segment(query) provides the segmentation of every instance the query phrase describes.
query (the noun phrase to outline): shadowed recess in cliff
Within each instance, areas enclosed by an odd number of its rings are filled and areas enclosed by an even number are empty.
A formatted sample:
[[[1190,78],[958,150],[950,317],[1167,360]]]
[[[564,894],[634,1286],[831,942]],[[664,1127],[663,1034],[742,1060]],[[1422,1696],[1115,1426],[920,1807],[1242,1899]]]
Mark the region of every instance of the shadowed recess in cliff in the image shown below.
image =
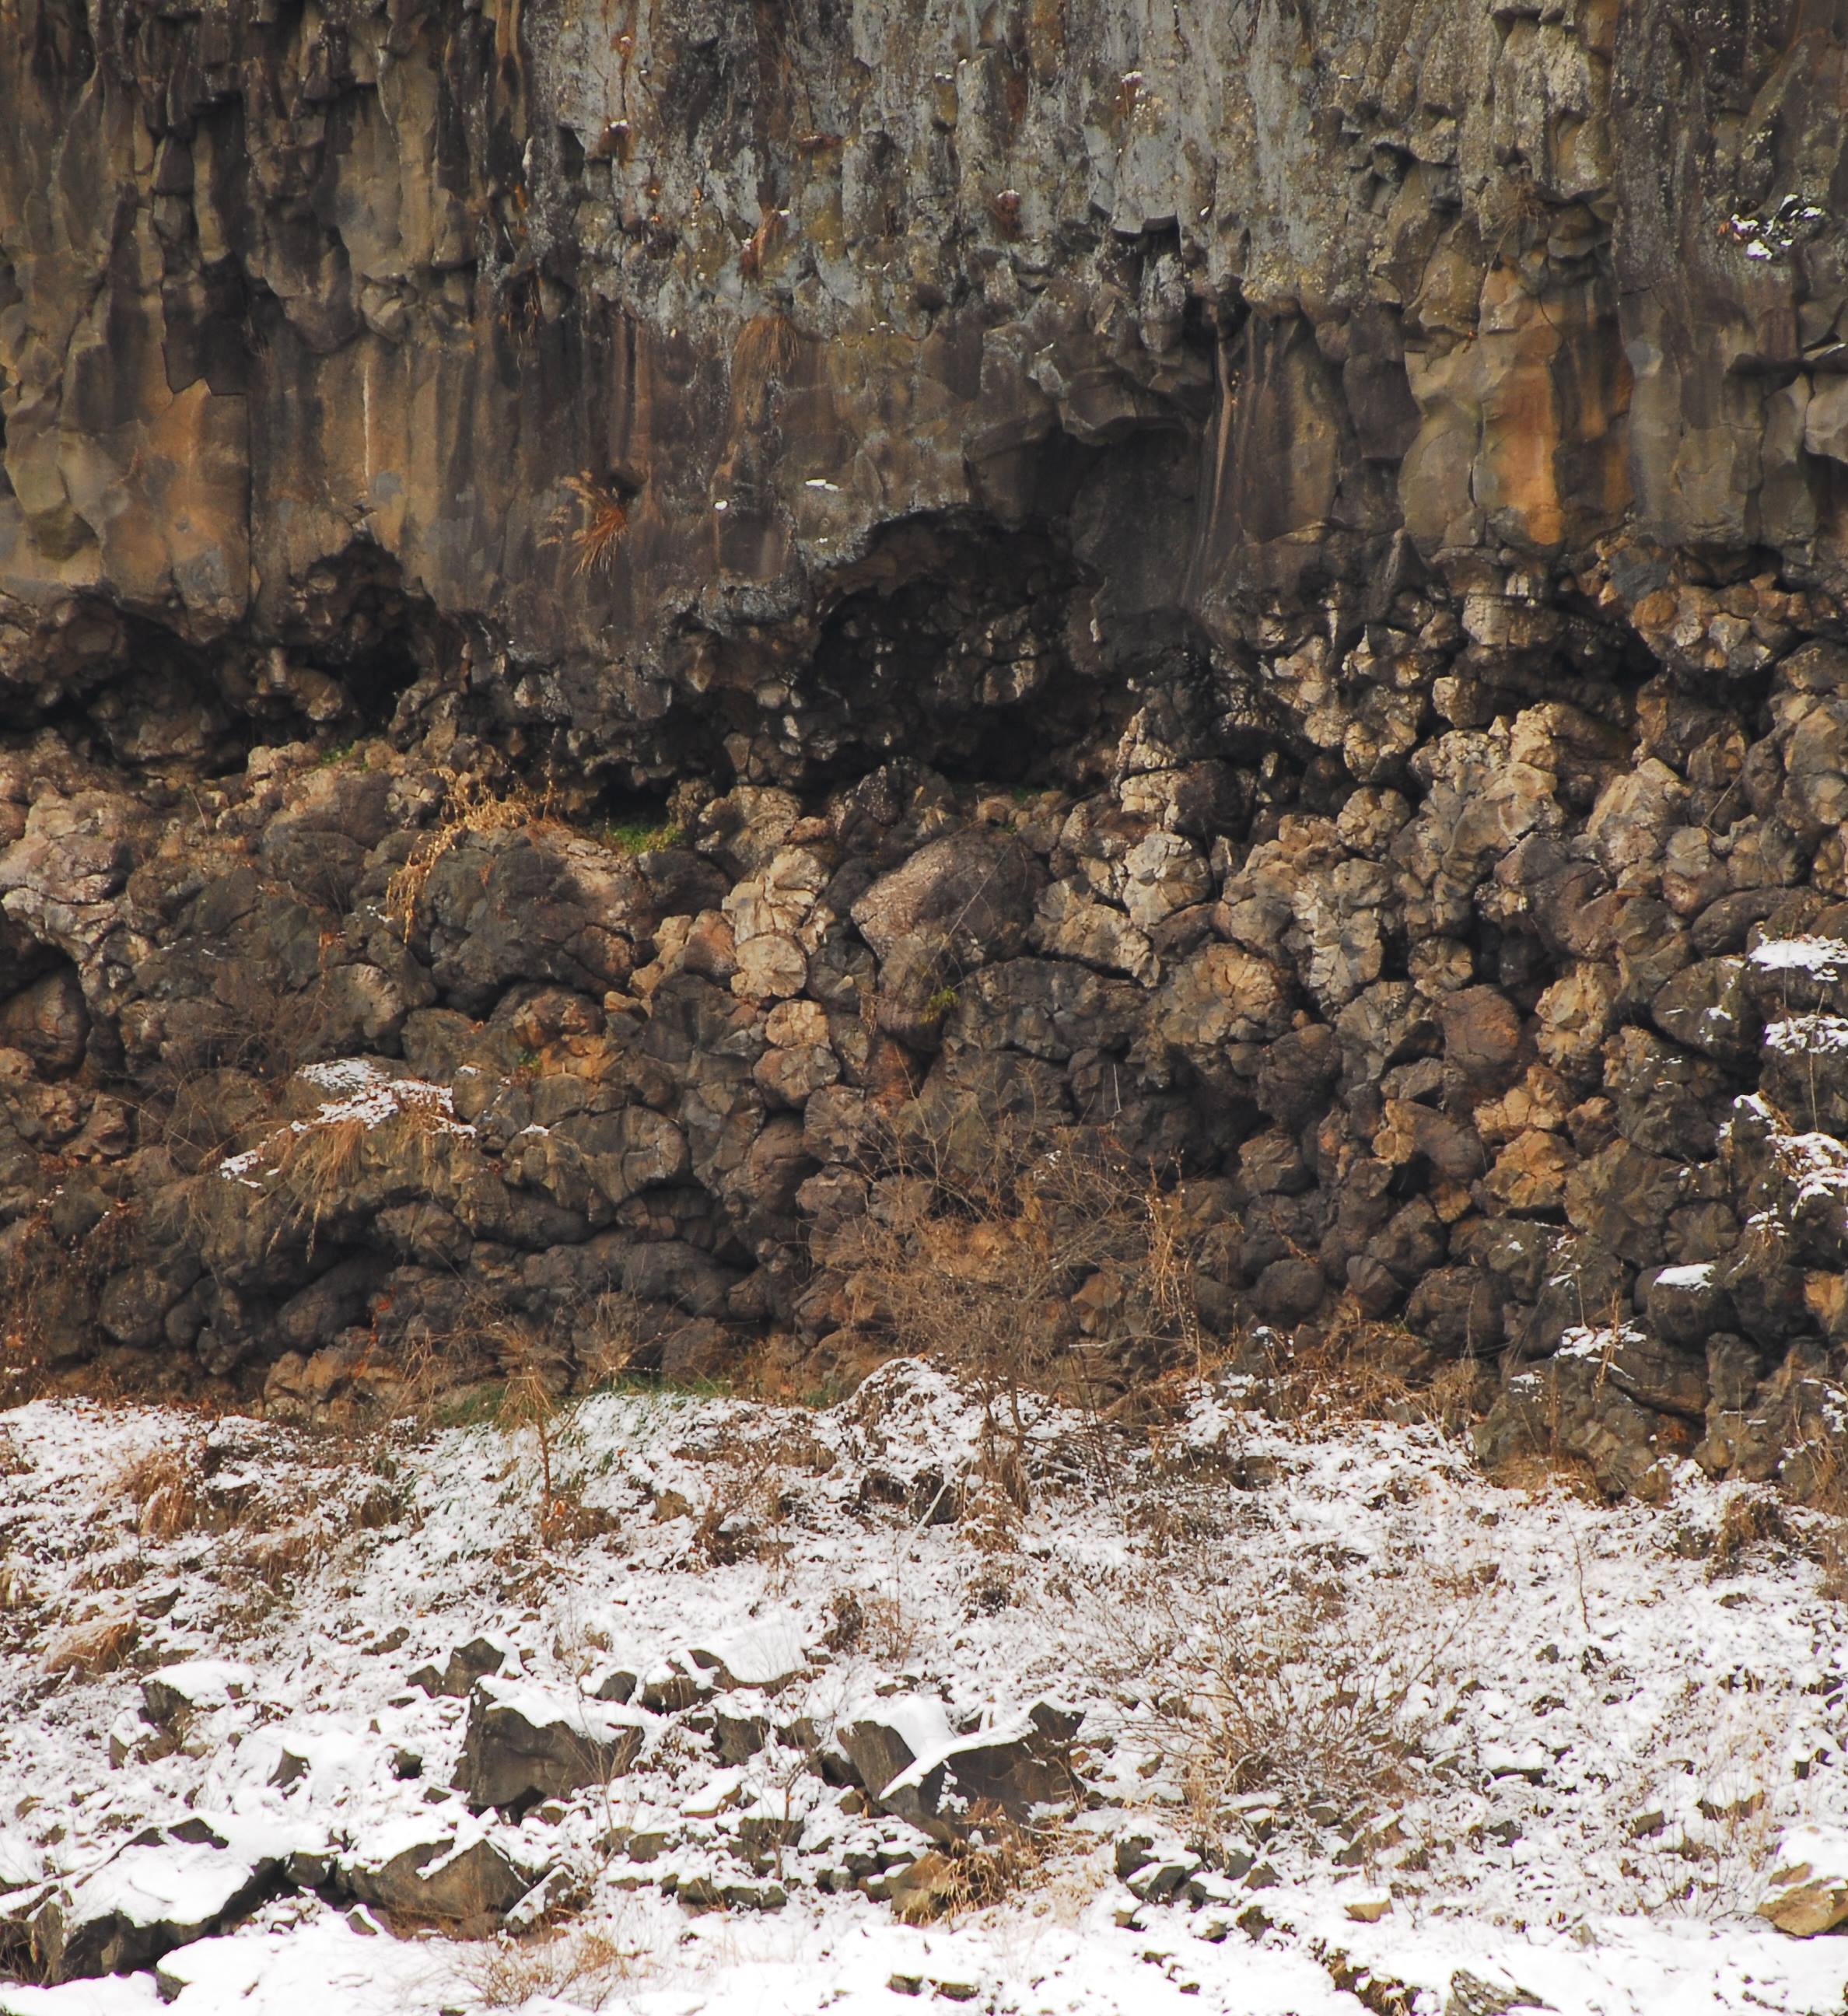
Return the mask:
[[[462,660],[460,632],[438,615],[427,599],[403,589],[396,567],[375,549],[358,545],[316,568],[301,586],[283,642],[258,640],[243,629],[212,645],[192,643],[166,623],[90,599],[74,604],[59,635],[60,651],[40,658],[31,680],[0,682],[0,729],[56,728],[104,761],[128,769],[210,775],[240,769],[254,749],[281,742],[375,732],[388,726],[403,695],[421,678],[454,670]]]

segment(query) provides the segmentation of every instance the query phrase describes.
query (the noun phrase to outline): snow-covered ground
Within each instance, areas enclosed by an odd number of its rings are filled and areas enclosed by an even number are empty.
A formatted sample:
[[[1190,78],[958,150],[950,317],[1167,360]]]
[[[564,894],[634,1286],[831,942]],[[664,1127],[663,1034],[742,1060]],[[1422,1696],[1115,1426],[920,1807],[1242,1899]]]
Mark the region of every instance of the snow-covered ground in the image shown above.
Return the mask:
[[[1616,1507],[1492,1487],[1431,1427],[1361,1425],[1310,1437],[1245,1410],[1227,1388],[1137,1438],[1042,1409],[1017,1464],[998,1461],[978,1404],[927,1366],[896,1364],[829,1413],[619,1393],[590,1399],[539,1431],[476,1425],[358,1443],[160,1410],[41,1402],[0,1417],[0,1917],[204,1929],[121,1975],[0,1989],[5,2015],[330,2016],[330,2011],[618,2011],[672,2016],[910,2010],[943,1999],[995,2011],[1446,2012],[1838,2011],[1848,2006],[1848,1937],[1791,1938],[1755,1914],[1786,1839],[1826,1859],[1848,1845],[1848,1649],[1817,1529],[1689,1470],[1666,1504]],[[1036,1704],[1079,1713],[1074,1807],[953,1867],[999,1888],[919,1925],[901,1921],[932,1848],[893,1785],[853,1786],[852,1731],[910,1731],[914,1782],[974,1739],[1005,1744]],[[499,1665],[474,1700],[614,1746],[583,1788],[476,1814],[453,1788],[481,1667]],[[440,1880],[471,1856],[528,1892],[498,1938],[467,1939],[356,1899]]]

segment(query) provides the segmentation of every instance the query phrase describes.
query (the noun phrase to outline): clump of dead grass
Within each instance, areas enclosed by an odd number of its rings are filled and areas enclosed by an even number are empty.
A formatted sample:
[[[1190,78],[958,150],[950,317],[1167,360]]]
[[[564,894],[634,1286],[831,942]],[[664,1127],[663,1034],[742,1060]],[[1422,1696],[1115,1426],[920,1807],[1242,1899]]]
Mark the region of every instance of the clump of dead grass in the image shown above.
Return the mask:
[[[568,543],[576,554],[575,571],[581,576],[607,572],[613,567],[616,552],[628,523],[627,510],[621,494],[614,484],[585,473],[566,478],[565,485],[575,502],[578,522],[572,525],[573,508],[563,505],[553,517],[549,543]]]
[[[1034,1395],[1057,1398],[1095,1423],[1122,1408],[1129,1394],[1179,1367],[1198,1381],[1205,1370],[1206,1345],[1198,1307],[1198,1240],[1178,1179],[1138,1163],[1108,1137],[1090,1130],[1043,1129],[1030,1117],[994,1120],[961,1113],[939,1123],[913,1108],[877,1143],[867,1157],[868,1208],[839,1237],[833,1263],[849,1272],[848,1297],[856,1327],[901,1354],[935,1359],[967,1377],[982,1402],[986,1427],[977,1474],[1025,1507]]]
[[[1335,1561],[1309,1554],[1279,1569],[1247,1568],[1219,1540],[1169,1554],[1158,1586],[1129,1604],[1108,1581],[1079,1600],[1077,1639],[1093,1637],[1089,1655],[1103,1674],[1144,1700],[1158,1756],[1183,1792],[1197,1836],[1205,1841],[1239,1835],[1255,1802],[1285,1823],[1305,1814],[1320,1823],[1347,1821],[1403,1804],[1425,1784],[1436,1751],[1455,1739],[1443,1722],[1446,1705],[1465,1680],[1466,1623],[1483,1592],[1472,1579],[1448,1577],[1420,1550],[1381,1565],[1358,1584]]]
[[[1432,1724],[1419,1701],[1435,1675],[1439,1647],[1406,1627],[1379,1636],[1383,1621],[1374,1605],[1357,1605],[1335,1582],[1309,1579],[1288,1588],[1259,1618],[1243,1609],[1220,1609],[1209,1619],[1209,1656],[1184,1719],[1187,1739],[1184,1780],[1199,1811],[1219,1813],[1233,1798],[1263,1791],[1293,1809],[1327,1803],[1345,1812],[1403,1796]]]
[[[92,1678],[117,1670],[127,1661],[139,1640],[139,1622],[130,1611],[114,1611],[74,1624],[59,1634],[48,1644],[43,1662],[48,1674]]]
[[[434,823],[419,840],[387,884],[384,907],[385,918],[406,938],[412,933],[430,874],[444,858],[469,837],[531,828],[557,823],[553,793],[536,794],[521,784],[498,787],[478,773],[445,771],[445,795]]]
[[[207,1525],[211,1516],[200,1449],[196,1439],[189,1438],[153,1446],[128,1459],[118,1471],[113,1483],[113,1495],[126,1504],[136,1531],[143,1539],[164,1543]]]
[[[599,2008],[623,1982],[632,1977],[640,1957],[639,1949],[610,1924],[596,1924],[546,1928],[524,1939],[504,1935],[481,1947],[464,1965],[464,1978],[484,2008],[516,2010],[540,1997]]]
[[[1401,1323],[1369,1317],[1352,1296],[1342,1296],[1326,1321],[1292,1336],[1266,1328],[1250,1332],[1228,1345],[1227,1363],[1259,1381],[1255,1398],[1266,1415],[1279,1425],[1312,1437],[1360,1421],[1436,1424],[1453,1432],[1484,1406],[1494,1374],[1479,1360],[1465,1358],[1434,1367],[1430,1348]]]

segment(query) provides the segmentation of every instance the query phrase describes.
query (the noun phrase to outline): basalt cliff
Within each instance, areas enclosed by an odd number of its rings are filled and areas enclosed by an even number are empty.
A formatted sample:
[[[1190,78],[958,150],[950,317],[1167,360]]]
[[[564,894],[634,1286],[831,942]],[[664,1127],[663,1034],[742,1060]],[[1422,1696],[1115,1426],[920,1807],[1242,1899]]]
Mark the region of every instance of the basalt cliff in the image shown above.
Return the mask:
[[[709,1377],[773,1348],[825,1373],[878,1355],[892,1315],[862,1262],[947,1157],[1093,1156],[1150,1173],[1196,1256],[1189,1312],[1166,1341],[1269,1359],[1349,1339],[1470,1414],[1485,1457],[1569,1456],[1612,1491],[1658,1491],[1675,1460],[1809,1489],[1832,1462],[1848,1306],[1848,8],[1796,0],[0,0],[0,1256],[14,1375],[207,1389],[300,1414],[358,1407],[485,1338],[540,1338],[562,1377],[613,1298],[635,1365]],[[1103,1252],[1048,1320],[1075,1357],[1159,1370],[1161,1332]]]

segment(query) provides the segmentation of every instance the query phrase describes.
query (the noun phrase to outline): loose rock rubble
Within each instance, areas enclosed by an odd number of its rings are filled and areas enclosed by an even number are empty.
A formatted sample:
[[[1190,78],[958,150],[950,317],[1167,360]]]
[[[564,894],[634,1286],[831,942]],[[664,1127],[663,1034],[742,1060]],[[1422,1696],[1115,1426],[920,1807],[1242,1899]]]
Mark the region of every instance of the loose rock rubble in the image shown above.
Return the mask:
[[[883,1994],[1012,1995],[1032,1971],[1054,2009],[1100,2011],[1192,1983],[1208,2007],[1338,2014],[1356,1992],[1439,2007],[1621,2008],[1671,1991],[1691,2010],[1733,2011],[1748,1976],[1772,2007],[1824,2007],[1848,1987],[1835,1836],[1845,1762],[1836,1737],[1848,1654],[1826,1582],[1834,1526],[1681,1460],[1655,1507],[1497,1489],[1432,1428],[1359,1424],[1311,1432],[1269,1419],[1243,1377],[1184,1395],[1157,1442],[1036,1402],[1023,1415],[1025,1497],[1003,1535],[976,1481],[989,1453],[983,1400],[927,1365],[897,1362],[827,1412],[613,1394],[569,1406],[547,1429],[449,1428],[344,1445],[281,1427],[227,1421],[213,1432],[263,1467],[239,1522],[144,1532],[135,1501],[148,1456],[188,1432],[183,1415],[41,1401],[9,1416],[9,1618],[0,1772],[0,1942],[16,1972],[66,1986],[0,1989],[7,2016],[76,2016],[99,1980],[207,2015],[331,1967],[434,2016],[477,1968],[618,1948],[639,1993],[697,1968],[722,2008],[773,1950],[827,1949],[794,1977],[812,2001],[863,1971]],[[396,1517],[336,1525],[277,1600],[260,1568],[301,1498],[359,1507],[384,1471],[397,1478]],[[68,1643],[120,1604],[139,1624],[121,1664],[74,1671]],[[585,1538],[560,1535],[545,1490],[607,1513]],[[913,1509],[927,1477],[959,1485],[949,1520]],[[715,1554],[711,1509],[725,1504],[738,1523]],[[533,2007],[600,2006],[589,1985]]]
[[[21,1294],[18,1341],[66,1377],[214,1382],[281,1418],[341,1419],[401,1399],[416,1367],[493,1373],[496,1351],[538,1350],[564,1378],[615,1362],[685,1381],[733,1373],[769,1337],[827,1373],[860,1370],[893,1345],[887,1294],[865,1270],[865,1228],[901,1208],[917,1172],[1021,1151],[1109,1154],[1179,1184],[1199,1320],[1218,1341],[1273,1328],[1309,1349],[1360,1323],[1400,1327],[1400,1374],[1447,1377],[1492,1463],[1533,1453],[1583,1459],[1605,1490],[1652,1494],[1687,1453],[1714,1474],[1813,1489],[1838,1413],[1848,1183],[1848,909],[1792,871],[1760,905],[1708,890],[1694,905],[1652,895],[1693,801],[1739,808],[1738,766],[1703,786],[1697,747],[1659,740],[1646,819],[1623,764],[1555,703],[1425,745],[1423,801],[1363,791],[1336,816],[1263,813],[1247,842],[1172,830],[1121,744],[1119,781],[1099,795],[982,798],[902,761],[805,811],[792,793],[691,794],[686,837],[630,855],[540,813],[444,842],[385,828],[441,795],[421,761],[376,741],[333,769],[286,752],[258,786],[214,787],[205,823],[102,898],[115,944],[147,947],[106,984],[137,1067],[185,1078],[157,1140],[149,1118],[85,1135],[105,1095],[23,1063],[9,1084],[70,1108],[70,1130],[21,1137],[1,1255]],[[303,793],[380,808],[344,912],[236,864]],[[1108,1380],[1151,1369],[1135,1282],[1097,1258],[1067,1269],[1072,1315],[1049,1348],[1090,1351]],[[1186,928],[1126,963],[1100,954],[1094,921],[1152,920],[1111,862],[1151,862],[1157,837],[1194,862]],[[281,1064],[250,1052],[207,911],[223,900],[255,931],[235,968],[290,1024]],[[564,940],[628,949],[592,971],[520,951],[530,872]],[[1398,960],[1347,965],[1317,921],[1322,902]],[[439,849],[410,910],[394,911],[391,880],[420,848]],[[789,947],[787,985],[744,955],[769,941]],[[485,895],[450,916],[442,890],[478,872]],[[1790,783],[1761,815],[1807,831]],[[1174,1330],[1153,1337],[1154,1368],[1185,1358]],[[158,886],[192,891],[162,925]],[[304,967],[275,933],[321,946]],[[1484,917],[1502,977],[1484,973]]]

